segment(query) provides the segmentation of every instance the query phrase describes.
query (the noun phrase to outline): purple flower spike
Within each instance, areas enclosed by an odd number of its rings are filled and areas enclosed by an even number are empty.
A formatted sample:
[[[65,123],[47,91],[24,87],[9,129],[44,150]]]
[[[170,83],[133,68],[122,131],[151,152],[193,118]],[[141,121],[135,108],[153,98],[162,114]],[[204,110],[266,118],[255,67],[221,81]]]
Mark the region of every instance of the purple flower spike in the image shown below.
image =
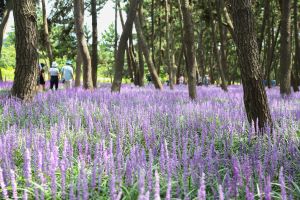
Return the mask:
[[[285,180],[283,172],[283,167],[281,167],[280,170],[279,176],[279,180],[281,191],[281,196],[282,200],[287,200],[286,189],[285,184]]]
[[[154,200],[160,200],[161,199],[160,196],[160,186],[159,179],[159,175],[156,169],[155,174],[155,189]]]
[[[205,178],[205,173],[202,173],[200,187],[198,191],[198,200],[205,200],[206,198],[206,193]]]
[[[222,185],[219,185],[218,189],[219,191],[219,200],[224,200],[224,194],[223,190]]]
[[[3,199],[8,200],[8,198],[9,200],[8,195],[5,183],[4,182],[3,175],[3,171],[1,167],[0,168],[0,185],[2,190],[3,198]]]

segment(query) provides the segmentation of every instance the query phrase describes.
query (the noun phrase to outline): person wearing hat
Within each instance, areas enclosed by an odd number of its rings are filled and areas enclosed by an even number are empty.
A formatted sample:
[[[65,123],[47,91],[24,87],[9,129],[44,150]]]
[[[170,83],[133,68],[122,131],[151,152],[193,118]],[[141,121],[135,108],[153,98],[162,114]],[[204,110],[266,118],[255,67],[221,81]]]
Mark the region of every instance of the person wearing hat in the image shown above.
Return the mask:
[[[72,81],[74,78],[72,64],[72,63],[69,59],[66,63],[66,64],[62,69],[62,76],[65,88],[66,89],[67,89],[71,88],[72,84]]]
[[[58,90],[59,78],[59,71],[58,66],[56,62],[53,62],[50,69],[49,68],[50,80],[50,88],[52,91],[54,86],[55,86],[55,90]]]

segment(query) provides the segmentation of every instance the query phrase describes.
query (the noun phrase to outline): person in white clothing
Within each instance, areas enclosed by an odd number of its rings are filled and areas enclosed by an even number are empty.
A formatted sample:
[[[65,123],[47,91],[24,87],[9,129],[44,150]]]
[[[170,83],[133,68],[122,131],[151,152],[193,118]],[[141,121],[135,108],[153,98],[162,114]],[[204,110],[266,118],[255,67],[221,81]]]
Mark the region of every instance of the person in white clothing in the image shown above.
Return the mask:
[[[72,81],[74,78],[72,64],[72,62],[71,61],[67,61],[65,66],[62,69],[62,76],[65,88],[66,89],[67,89],[71,88],[72,84]]]
[[[54,86],[55,86],[55,90],[58,90],[59,78],[59,71],[58,66],[56,62],[53,62],[50,69],[49,68],[50,80],[50,88],[52,91]]]

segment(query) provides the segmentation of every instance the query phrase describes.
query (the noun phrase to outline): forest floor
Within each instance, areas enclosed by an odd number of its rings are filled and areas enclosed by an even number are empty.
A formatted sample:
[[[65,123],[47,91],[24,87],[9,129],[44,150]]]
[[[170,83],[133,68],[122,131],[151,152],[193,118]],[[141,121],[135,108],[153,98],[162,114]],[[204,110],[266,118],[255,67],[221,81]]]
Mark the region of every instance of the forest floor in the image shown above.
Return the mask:
[[[76,89],[43,92],[38,94],[32,103],[22,103],[0,93],[0,179],[2,198],[28,195],[28,199],[37,198],[79,199],[155,199],[159,196],[164,199],[194,199],[198,196],[210,199],[224,198],[251,199],[270,196],[274,199],[280,199],[286,196],[292,199],[300,199],[300,94],[292,94],[289,98],[281,99],[278,87],[267,91],[274,124],[274,132],[267,131],[264,136],[257,136],[253,127],[248,124],[244,110],[242,86],[231,86],[228,93],[223,92],[218,86],[198,87],[198,99],[192,102],[188,99],[187,86],[178,86],[172,91],[166,88],[162,91],[157,91],[151,86],[140,88],[124,85],[120,94],[111,94],[110,85],[104,84],[92,92]],[[11,83],[0,83],[0,88],[6,90],[11,87]]]

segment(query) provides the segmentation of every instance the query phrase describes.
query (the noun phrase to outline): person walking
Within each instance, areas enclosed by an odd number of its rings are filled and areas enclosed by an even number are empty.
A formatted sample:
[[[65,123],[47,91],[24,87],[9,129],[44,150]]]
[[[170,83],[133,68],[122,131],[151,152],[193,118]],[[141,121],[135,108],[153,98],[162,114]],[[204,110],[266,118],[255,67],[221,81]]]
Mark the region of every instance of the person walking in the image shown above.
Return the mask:
[[[58,91],[59,77],[59,71],[58,66],[56,62],[53,62],[50,69],[49,68],[50,80],[50,88],[52,91],[54,86],[56,91],[57,89]]]
[[[65,66],[62,69],[62,76],[64,83],[65,89],[68,89],[72,87],[72,81],[74,78],[73,70],[72,66],[72,62],[71,61],[67,61]]]
[[[45,69],[44,71],[45,64],[43,63],[41,63],[39,67],[39,79],[40,91],[45,91],[45,83],[46,85],[45,79],[46,81],[45,76]]]

